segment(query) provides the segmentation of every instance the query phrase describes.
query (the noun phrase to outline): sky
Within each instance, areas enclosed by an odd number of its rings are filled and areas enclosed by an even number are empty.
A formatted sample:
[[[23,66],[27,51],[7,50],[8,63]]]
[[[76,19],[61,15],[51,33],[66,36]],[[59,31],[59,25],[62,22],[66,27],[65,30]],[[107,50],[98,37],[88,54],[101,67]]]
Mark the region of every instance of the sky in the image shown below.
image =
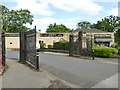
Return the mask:
[[[34,28],[35,25],[37,28],[37,30],[41,30],[42,33],[46,32],[47,27],[48,29],[49,24],[53,24],[55,23],[59,25],[59,24],[63,24],[67,27],[71,29],[76,29],[77,27],[77,23],[81,21],[88,21],[92,23],[96,23],[97,21],[102,19],[103,18],[107,16],[112,15],[118,16],[118,3],[120,0],[0,0],[0,4],[5,5],[7,8],[17,10],[22,8],[23,9],[28,9],[34,17],[33,20],[34,20],[32,25],[26,24],[26,26],[30,28]]]

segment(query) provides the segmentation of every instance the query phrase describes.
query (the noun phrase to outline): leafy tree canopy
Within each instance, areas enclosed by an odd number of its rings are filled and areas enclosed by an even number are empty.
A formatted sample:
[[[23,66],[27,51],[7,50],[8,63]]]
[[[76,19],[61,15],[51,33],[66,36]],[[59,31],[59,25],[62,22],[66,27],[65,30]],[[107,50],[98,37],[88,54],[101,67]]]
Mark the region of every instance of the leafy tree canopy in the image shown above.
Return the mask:
[[[120,43],[120,29],[118,29],[115,34],[115,40],[119,45]]]
[[[82,21],[77,23],[77,28],[84,29],[90,29],[91,27],[91,23],[87,21]]]
[[[117,16],[110,15],[110,16],[105,17],[105,18],[100,21],[101,20],[97,21],[97,23],[92,25],[92,28],[96,28],[104,31],[113,32],[117,29],[115,28],[120,25],[120,18]]]
[[[71,30],[64,25],[63,24],[57,25],[55,22],[54,24],[50,24],[47,29],[46,32],[72,32],[72,30]]]
[[[29,29],[25,26],[24,25],[24,24],[29,23],[31,26],[33,21],[33,16],[32,16],[30,11],[26,9],[24,11],[23,9],[17,10],[10,10],[6,7],[4,5],[0,5],[0,9],[2,13],[2,18],[1,16],[2,22],[2,26],[4,31],[7,32],[20,32],[20,31],[22,28],[26,30],[27,30]]]
[[[115,32],[115,42],[119,43],[120,45],[120,29],[117,29],[118,26],[120,26],[120,17],[111,15],[106,17],[105,18],[100,21],[101,20],[97,21],[97,23],[92,25],[92,28],[96,28],[104,31],[111,32]]]
[[[111,32],[115,32],[115,42],[119,43],[120,45],[120,29],[117,29],[118,26],[120,26],[120,17],[111,15],[109,16],[107,16],[101,20],[97,21],[97,23],[95,23],[91,24],[90,22],[86,21],[78,22],[77,24],[77,28],[83,28],[87,29],[94,28],[104,31]]]

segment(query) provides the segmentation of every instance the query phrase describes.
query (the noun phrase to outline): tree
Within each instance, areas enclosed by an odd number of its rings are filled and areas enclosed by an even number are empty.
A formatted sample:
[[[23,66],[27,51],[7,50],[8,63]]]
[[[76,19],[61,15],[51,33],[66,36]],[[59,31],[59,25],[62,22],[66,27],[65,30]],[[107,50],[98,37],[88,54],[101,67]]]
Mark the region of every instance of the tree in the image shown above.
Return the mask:
[[[87,21],[82,21],[78,23],[77,24],[77,28],[83,29],[87,29],[91,28],[91,23]]]
[[[120,25],[120,21],[119,23],[120,19],[118,16],[115,16],[111,15],[106,17],[105,18],[100,21],[101,20],[97,21],[97,23],[92,25],[92,28],[96,28],[101,30],[110,32],[114,32],[116,27],[119,25]]]
[[[50,24],[47,29],[46,32],[72,32],[72,30],[71,30],[64,25],[63,24],[57,25],[55,22],[54,24]]]
[[[97,23],[92,25],[92,28],[100,29],[101,30],[109,32],[115,32],[115,42],[118,42],[120,45],[120,30],[118,29],[116,30],[117,27],[120,26],[120,17],[111,15],[106,17],[105,18],[100,21],[101,20],[97,21]]]
[[[118,29],[115,34],[115,41],[119,43],[117,44],[120,44],[120,29]]]
[[[16,10],[10,10],[6,7],[2,5],[0,5],[1,10],[0,8],[1,11],[2,9],[2,18],[1,16],[2,20],[3,30],[6,32],[20,32],[21,29],[29,30],[27,29],[30,29],[25,26],[24,25],[24,24],[29,23],[31,26],[33,21],[33,16],[29,13],[32,13],[28,10],[22,10],[24,9]]]

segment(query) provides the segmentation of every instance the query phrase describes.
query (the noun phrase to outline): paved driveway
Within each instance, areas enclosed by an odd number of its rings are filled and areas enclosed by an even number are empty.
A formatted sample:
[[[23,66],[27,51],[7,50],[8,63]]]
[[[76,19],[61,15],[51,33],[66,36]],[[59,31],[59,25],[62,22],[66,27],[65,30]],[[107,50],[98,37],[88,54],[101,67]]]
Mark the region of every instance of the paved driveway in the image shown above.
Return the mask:
[[[65,55],[56,55],[48,53],[44,54],[46,53],[39,53],[40,57],[40,66],[47,71],[60,78],[61,79],[62,79],[68,82],[79,86],[80,87],[85,88],[89,88],[95,86],[97,84],[98,84],[106,79],[111,77],[117,74],[118,72],[118,66],[117,64],[107,63],[102,62],[102,63],[97,61],[85,60],[86,59],[74,58],[68,57]],[[8,50],[7,53],[7,58],[15,60],[18,60],[19,58],[19,52],[17,51],[12,51]]]
[[[11,59],[17,61],[19,60],[19,51],[17,50],[15,51],[10,49],[6,49],[6,57],[7,59]]]
[[[83,88],[88,88],[92,87],[97,84],[104,80],[117,74],[118,72],[118,65],[116,64],[102,63],[88,60],[76,58],[73,58],[61,55],[45,54],[40,53],[40,66],[44,69],[56,76],[60,78],[73,84],[75,84]]]

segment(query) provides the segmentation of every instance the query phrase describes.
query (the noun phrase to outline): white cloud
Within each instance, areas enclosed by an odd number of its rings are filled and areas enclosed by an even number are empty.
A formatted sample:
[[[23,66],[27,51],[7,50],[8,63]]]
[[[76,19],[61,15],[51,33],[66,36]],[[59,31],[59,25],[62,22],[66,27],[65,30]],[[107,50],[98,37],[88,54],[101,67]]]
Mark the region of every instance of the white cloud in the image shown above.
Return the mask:
[[[16,0],[0,0],[2,2],[16,2]]]
[[[54,8],[58,8],[62,10],[66,10],[65,11],[74,13],[75,11],[80,12],[92,14],[97,14],[104,8],[93,1],[95,0],[2,0],[3,2],[7,1],[10,2],[8,1],[13,1],[17,3],[17,6],[13,8],[16,9],[18,9],[23,8],[21,9],[26,9],[30,10],[33,14],[43,15],[50,16],[54,14],[54,12],[52,11],[50,6],[53,6]],[[76,18],[60,19],[55,19],[47,17],[46,18],[38,19],[34,19],[33,25],[31,26],[27,24],[26,26],[33,28],[33,26],[35,26],[36,25],[38,29],[42,29],[42,32],[45,32],[48,25],[55,22],[58,24],[62,24],[61,23],[67,26],[67,27],[72,29],[73,27],[75,30],[77,22],[81,20],[81,18],[77,18],[76,16]]]
[[[78,12],[81,11],[85,11],[90,13],[90,12],[94,13],[92,12],[97,13],[103,9],[103,7],[98,5],[98,4],[95,3],[91,0],[48,0],[50,4],[51,3],[54,7],[59,8],[65,10],[69,12],[78,11]]]
[[[92,0],[95,2],[119,2],[119,0]]]
[[[28,24],[25,25],[30,28],[34,28],[34,26],[37,26],[37,30],[40,29],[41,29],[41,32],[46,32],[47,27],[48,29],[49,24],[55,24],[53,23],[62,24],[71,29],[76,29],[76,25],[79,19],[80,21],[80,18],[75,18],[61,19],[55,19],[47,17],[46,18],[38,19],[34,19],[34,21],[32,25],[32,26]],[[72,21],[71,22],[71,20],[72,20]]]
[[[38,2],[35,0],[16,0],[16,1],[18,5],[15,7],[14,8],[14,9],[18,9],[22,8],[23,9],[27,9],[31,11],[32,13],[37,14],[43,15],[50,16],[54,13],[53,12],[49,10],[49,6],[47,2],[44,0],[39,0],[39,2]]]
[[[49,16],[53,15],[54,12],[51,10],[50,9],[50,5],[55,6],[53,7],[58,8],[64,10],[68,12],[72,12],[76,11],[81,12],[86,12],[90,14],[99,14],[97,13],[103,9],[103,7],[92,1],[95,1],[93,0],[9,0],[11,1],[7,0],[2,0],[2,2],[11,2],[9,1],[14,2],[12,1],[17,2],[18,5],[14,8],[18,9],[21,8],[25,9],[29,9],[32,13],[44,15]]]
[[[119,2],[120,0],[91,0],[94,2]],[[0,0],[2,2],[16,2],[16,0]],[[36,0],[38,1],[40,0]]]
[[[116,8],[112,9],[111,11],[109,11],[108,15],[111,15],[118,16],[118,8]]]

